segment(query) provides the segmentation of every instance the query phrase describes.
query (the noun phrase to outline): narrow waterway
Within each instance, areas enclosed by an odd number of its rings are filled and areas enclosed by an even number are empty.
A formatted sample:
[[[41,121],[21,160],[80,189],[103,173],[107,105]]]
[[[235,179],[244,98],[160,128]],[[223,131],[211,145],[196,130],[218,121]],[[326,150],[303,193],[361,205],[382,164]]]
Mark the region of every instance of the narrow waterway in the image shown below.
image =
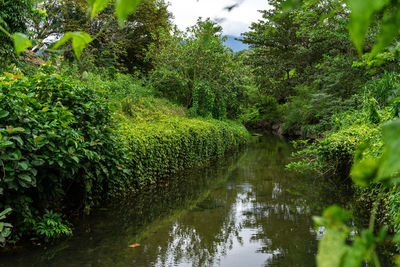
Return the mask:
[[[238,154],[229,156],[209,166],[184,172],[120,203],[111,204],[106,208],[96,211],[77,225],[73,237],[52,247],[23,249],[0,257],[0,266],[176,266],[226,266],[230,267],[267,266],[314,266],[318,240],[322,233],[314,230],[312,215],[318,215],[327,206],[333,203],[345,203],[344,195],[327,180],[311,174],[301,175],[285,170],[285,165],[289,160],[291,149],[287,142],[276,137],[268,136],[259,138],[247,148]]]

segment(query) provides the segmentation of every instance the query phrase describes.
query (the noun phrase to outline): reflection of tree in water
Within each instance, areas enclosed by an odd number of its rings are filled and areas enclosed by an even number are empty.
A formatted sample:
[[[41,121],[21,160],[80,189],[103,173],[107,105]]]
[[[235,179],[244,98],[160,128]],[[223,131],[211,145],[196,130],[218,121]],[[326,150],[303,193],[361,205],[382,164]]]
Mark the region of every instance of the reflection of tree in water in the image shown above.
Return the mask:
[[[153,266],[173,266],[178,263],[185,262],[190,262],[192,266],[211,266],[218,262],[219,258],[227,255],[232,248],[234,241],[241,242],[239,234],[243,224],[238,224],[236,219],[237,215],[232,207],[235,203],[236,197],[236,192],[231,192],[227,194],[224,188],[211,192],[207,199],[200,203],[188,213],[178,219],[168,233],[169,238],[166,246],[163,245],[158,247],[158,257]]]
[[[109,211],[90,217],[86,226],[76,231],[76,236],[67,242],[44,253],[39,265],[45,262],[53,266],[83,266],[93,264],[97,266],[180,266],[178,264],[196,266],[210,266],[217,265],[232,256],[232,252],[248,247],[254,250],[242,255],[250,262],[255,255],[261,256],[260,262],[268,266],[312,266],[317,248],[317,235],[313,230],[312,215],[318,214],[332,199],[338,201],[330,192],[337,190],[312,177],[289,173],[284,168],[291,150],[285,143],[274,138],[265,138],[261,143],[256,143],[238,160],[232,159],[213,167],[204,168],[182,174],[178,178],[161,182],[162,186],[158,186],[111,207]],[[28,264],[9,264],[9,266],[23,266],[30,265],[35,261],[26,256]],[[132,249],[127,246],[134,243],[140,243],[139,247]]]
[[[209,198],[218,203],[225,203],[224,207],[198,213],[192,212],[179,219],[169,233],[168,246],[160,250],[156,266],[167,266],[182,262],[190,262],[195,266],[202,266],[213,265],[230,252],[235,243],[243,245],[241,233],[244,228],[257,229],[256,233],[250,238],[250,242],[260,243],[259,253],[270,254],[265,265],[294,266],[314,266],[314,258],[317,248],[317,237],[314,231],[311,216],[327,205],[326,200],[326,190],[316,190],[317,186],[313,184],[314,180],[292,175],[283,169],[289,152],[287,146],[275,140],[265,144],[265,150],[261,149],[252,151],[240,162],[239,167],[232,172],[226,188],[212,192]]]
[[[289,152],[282,148],[279,143],[274,143],[278,146],[273,149],[269,148],[270,153],[263,160],[261,155],[255,155],[253,159],[247,158],[255,161],[264,160],[266,165],[254,163],[255,169],[244,168],[243,172],[248,177],[247,182],[251,183],[253,187],[248,198],[253,204],[252,208],[244,214],[246,218],[245,227],[258,229],[257,233],[251,239],[255,241],[260,241],[264,244],[258,252],[273,255],[266,260],[266,266],[315,266],[314,258],[317,250],[317,233],[314,232],[312,219],[312,215],[320,214],[322,209],[338,199],[334,197],[336,189],[327,187],[322,180],[317,182],[313,177],[302,176],[285,171],[283,167],[285,163],[285,155]],[[259,171],[267,175],[261,182],[256,178]],[[263,170],[259,170],[261,165]],[[271,151],[275,152],[274,156]]]

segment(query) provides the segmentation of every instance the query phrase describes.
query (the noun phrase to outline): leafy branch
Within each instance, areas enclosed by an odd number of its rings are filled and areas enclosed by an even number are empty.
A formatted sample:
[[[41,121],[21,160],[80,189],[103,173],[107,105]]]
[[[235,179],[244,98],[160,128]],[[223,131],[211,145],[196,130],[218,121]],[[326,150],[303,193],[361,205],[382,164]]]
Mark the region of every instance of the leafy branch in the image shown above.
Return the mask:
[[[53,51],[57,49],[66,43],[71,40],[72,44],[72,48],[78,60],[80,60],[81,54],[83,50],[88,44],[99,36],[103,31],[109,22],[107,22],[97,35],[93,39],[89,34],[85,32],[80,31],[70,32],[66,32],[62,38],[54,45],[53,49],[49,49],[49,51]],[[118,20],[120,27],[123,27],[125,21],[129,15],[135,11],[141,0],[116,0],[115,5],[115,14]],[[14,45],[15,50],[18,56],[27,48],[32,47],[32,43],[29,38],[25,34],[17,32],[18,33],[11,34],[4,28],[0,25],[0,31],[4,32],[9,38],[13,39]],[[109,5],[110,0],[88,0],[89,7],[88,8],[88,12],[91,16],[91,20],[99,13],[105,9]]]

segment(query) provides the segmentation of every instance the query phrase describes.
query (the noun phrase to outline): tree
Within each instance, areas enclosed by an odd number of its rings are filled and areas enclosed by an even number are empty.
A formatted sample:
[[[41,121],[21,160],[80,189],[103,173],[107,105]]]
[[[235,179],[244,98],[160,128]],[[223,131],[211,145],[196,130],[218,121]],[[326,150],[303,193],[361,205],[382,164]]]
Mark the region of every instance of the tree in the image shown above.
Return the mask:
[[[238,114],[246,85],[249,84],[245,74],[246,69],[239,69],[242,65],[223,43],[222,28],[214,22],[208,19],[204,20],[199,19],[196,25],[190,28],[186,34],[175,29],[174,33],[162,32],[159,45],[154,44],[150,47],[148,58],[153,61],[155,68],[150,75],[151,84],[157,89],[162,92],[164,96],[177,103],[182,104],[189,108],[192,115],[217,118],[234,117]]]
[[[12,34],[18,32],[22,33],[26,33],[27,29],[27,20],[33,12],[33,0],[5,0],[0,2],[0,25],[3,29]],[[14,54],[12,51],[12,39],[6,34],[2,31],[0,31],[0,58],[15,58]]]
[[[128,17],[126,25],[122,32],[124,37],[122,44],[126,52],[121,56],[120,60],[128,69],[132,71],[136,69],[146,73],[152,69],[152,62],[145,60],[147,50],[151,44],[157,45],[160,41],[159,30],[169,30],[171,27],[171,21],[172,15],[168,10],[168,5],[162,0],[143,0],[141,4],[138,7],[137,11]]]
[[[89,7],[86,0],[69,0],[65,1],[55,0],[46,0],[38,3],[39,9],[47,11],[47,15],[43,17],[37,17],[31,20],[31,27],[34,28],[32,38],[39,40],[39,45],[34,48],[35,51],[39,50],[44,44],[43,40],[58,39],[66,33],[73,31],[83,31],[95,37],[93,41],[89,43],[87,52],[82,55],[85,57],[85,62],[91,61],[97,66],[113,66],[119,68],[124,68],[131,71],[138,69],[146,73],[151,67],[151,63],[144,61],[146,50],[150,44],[158,40],[158,32],[160,28],[165,29],[169,28],[171,24],[170,20],[172,16],[167,9],[167,4],[162,0],[143,0],[138,6],[137,11],[127,17],[126,22],[123,28],[120,27],[118,21],[113,12],[114,6],[112,2],[100,13],[92,19],[86,14]],[[72,60],[74,57],[73,53],[67,51],[64,56]]]

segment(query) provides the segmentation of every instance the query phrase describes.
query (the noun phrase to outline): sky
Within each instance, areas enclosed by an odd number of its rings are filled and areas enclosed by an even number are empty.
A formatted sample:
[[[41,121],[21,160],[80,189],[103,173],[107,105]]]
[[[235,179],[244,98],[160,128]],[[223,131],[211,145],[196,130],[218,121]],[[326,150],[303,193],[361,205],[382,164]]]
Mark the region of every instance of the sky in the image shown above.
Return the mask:
[[[188,27],[194,25],[200,16],[204,18],[210,17],[212,19],[225,19],[220,23],[223,28],[223,33],[226,35],[240,36],[240,33],[247,31],[252,22],[256,22],[261,18],[261,14],[256,10],[263,10],[268,8],[267,0],[167,0],[170,4],[169,9],[173,14],[175,18],[174,21],[179,28],[179,29],[184,30]],[[232,5],[239,1],[241,1],[240,5],[229,12],[224,8]]]

